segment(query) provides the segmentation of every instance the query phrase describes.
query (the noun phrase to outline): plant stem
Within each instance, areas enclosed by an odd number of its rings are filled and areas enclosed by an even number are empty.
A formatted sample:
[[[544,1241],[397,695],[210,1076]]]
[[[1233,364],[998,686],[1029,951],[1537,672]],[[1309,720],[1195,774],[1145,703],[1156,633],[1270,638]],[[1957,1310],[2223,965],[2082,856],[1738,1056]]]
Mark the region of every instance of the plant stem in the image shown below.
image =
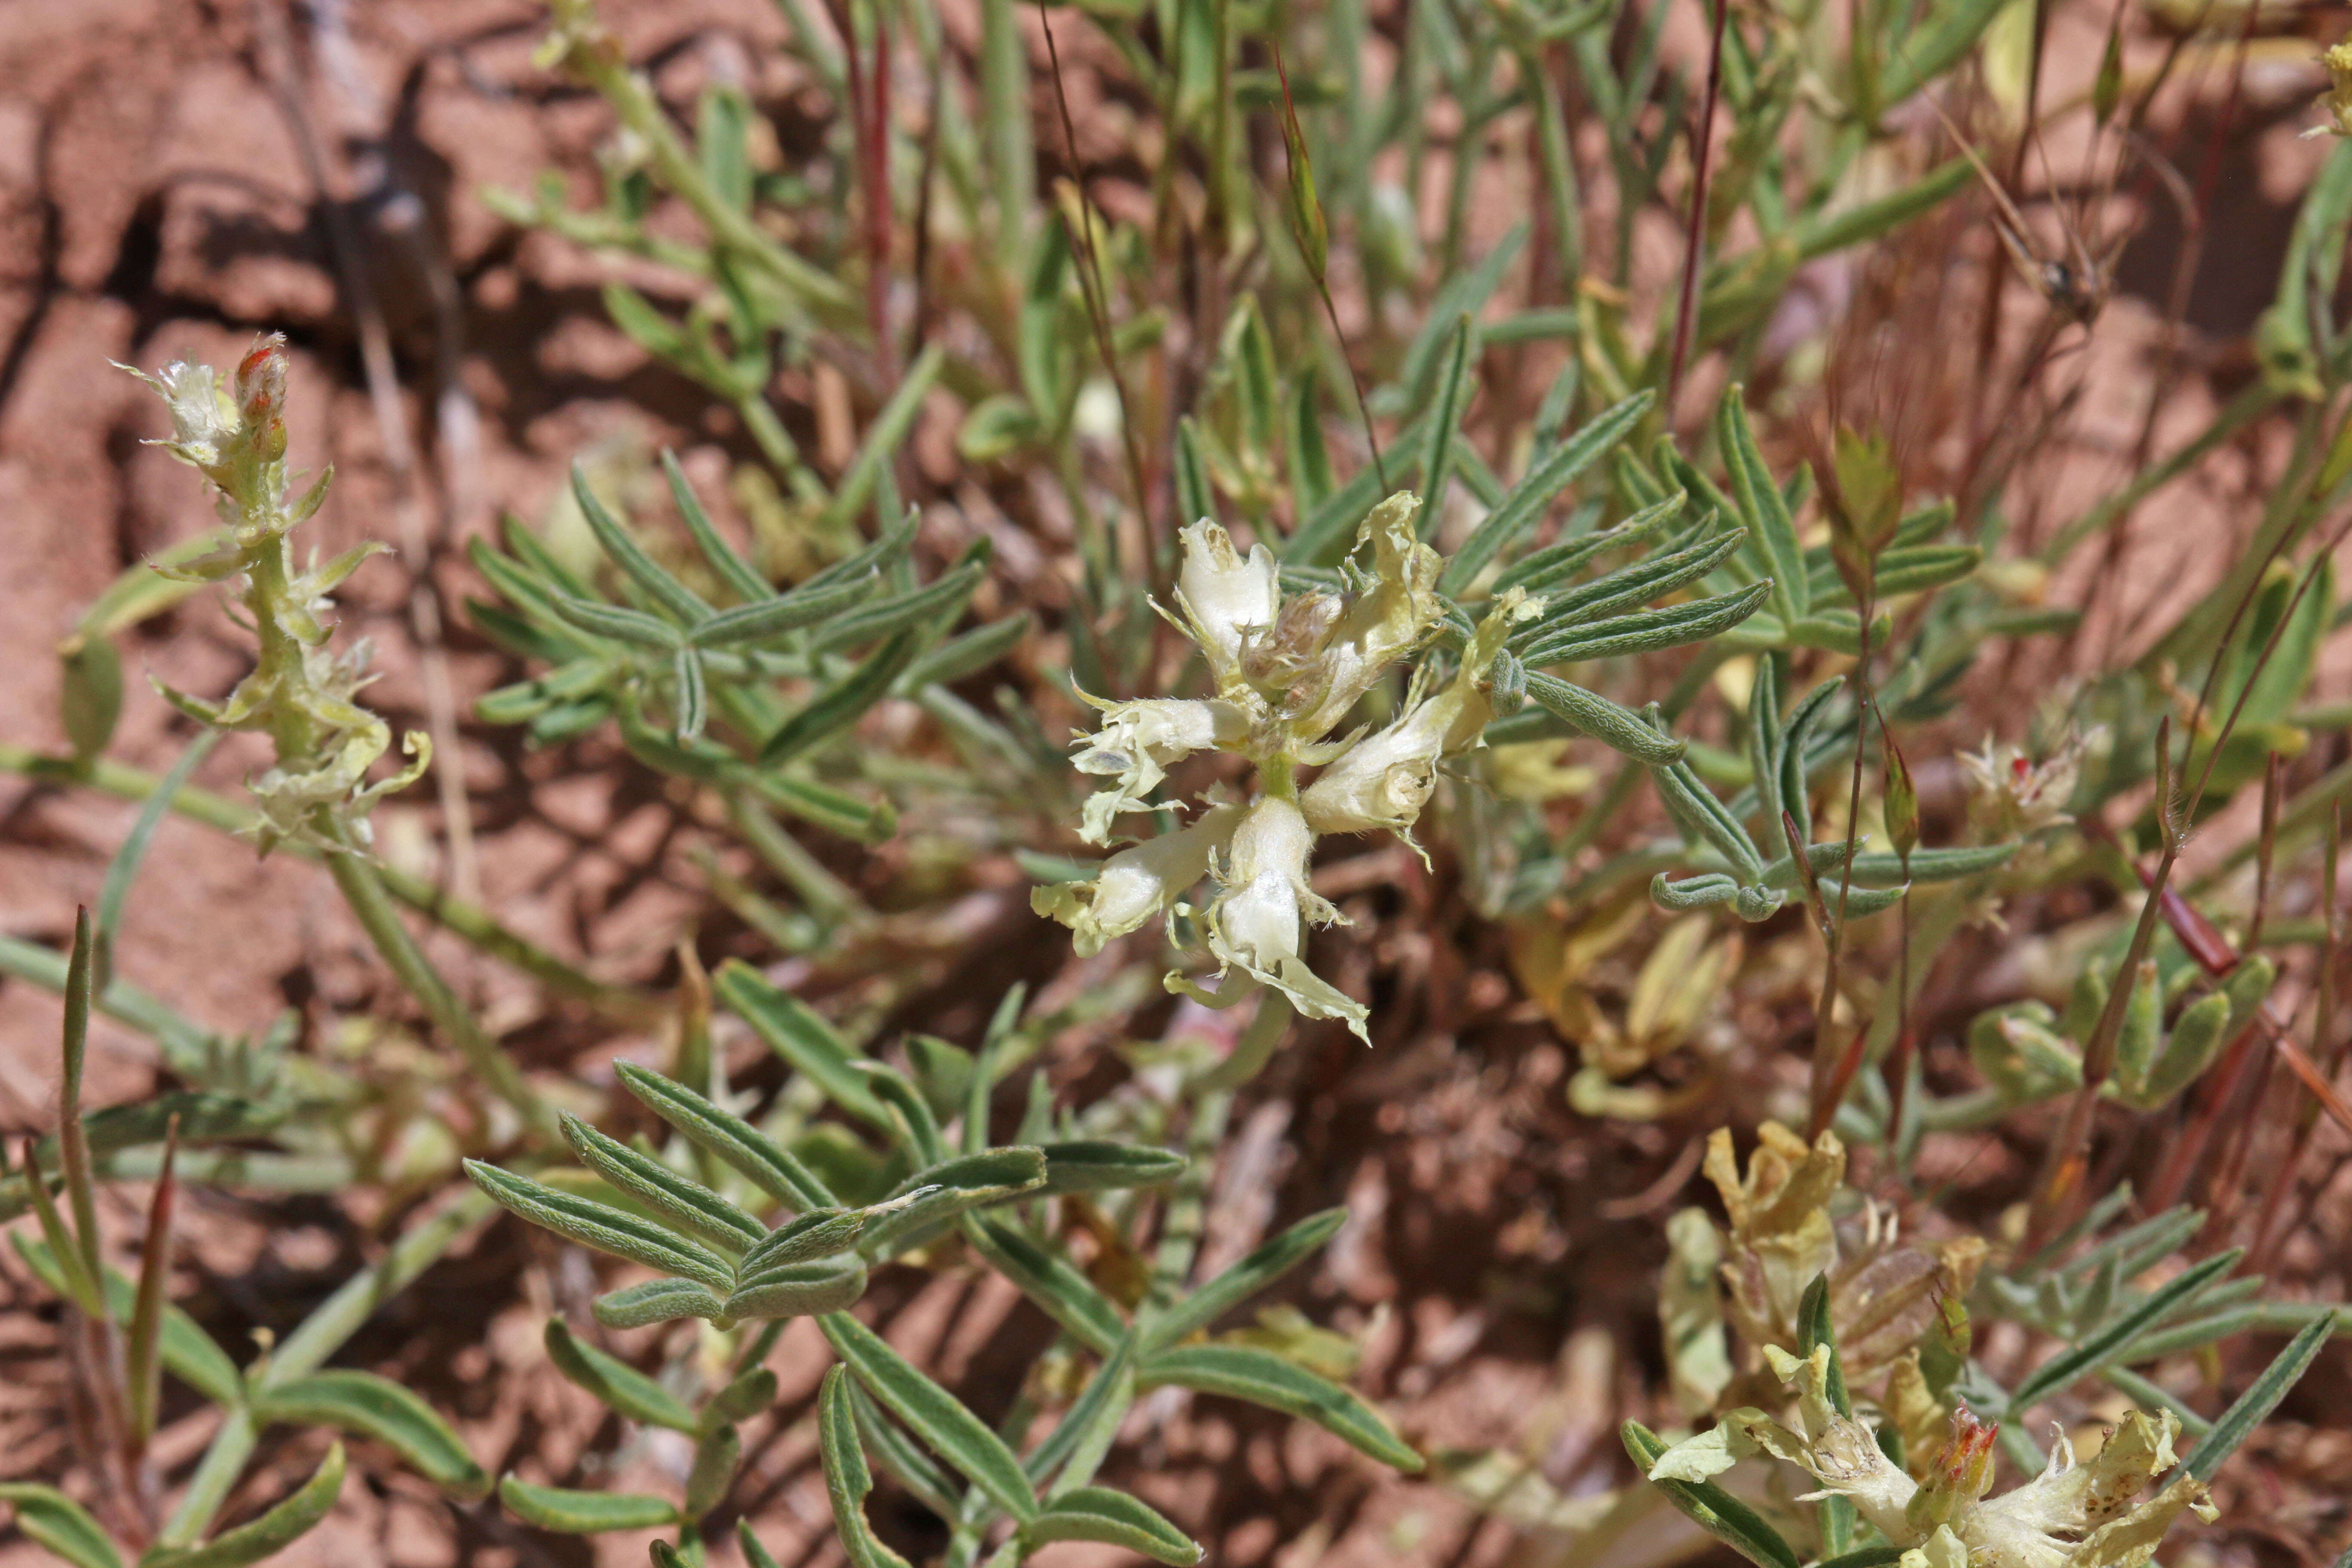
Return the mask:
[[[552,1111],[526,1083],[512,1060],[465,1006],[398,919],[372,859],[354,850],[329,856],[329,870],[345,900],[381,956],[434,1024],[457,1049],[480,1081],[516,1110],[535,1132],[551,1136],[555,1127]],[[321,814],[322,830],[332,830],[331,819]]]

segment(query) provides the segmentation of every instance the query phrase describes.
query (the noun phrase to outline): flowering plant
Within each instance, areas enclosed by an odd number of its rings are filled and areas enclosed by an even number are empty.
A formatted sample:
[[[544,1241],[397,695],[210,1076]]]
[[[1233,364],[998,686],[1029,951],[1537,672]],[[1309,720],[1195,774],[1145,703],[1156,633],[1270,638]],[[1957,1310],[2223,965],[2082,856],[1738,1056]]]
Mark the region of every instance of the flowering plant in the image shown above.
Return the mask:
[[[1037,889],[1034,909],[1071,927],[1081,952],[1091,952],[1159,917],[1196,916],[1221,984],[1214,991],[1177,972],[1165,977],[1168,989],[1223,1009],[1268,987],[1306,1017],[1340,1019],[1366,1040],[1367,1008],[1311,972],[1301,952],[1306,926],[1344,920],[1307,882],[1317,838],[1333,834],[1391,830],[1412,845],[1412,830],[1433,794],[1439,763],[1476,747],[1494,710],[1493,678],[1511,626],[1538,613],[1542,603],[1514,588],[1500,595],[1466,639],[1450,678],[1428,661],[1417,667],[1398,715],[1385,729],[1332,734],[1392,664],[1440,636],[1449,618],[1437,585],[1445,560],[1414,531],[1420,499],[1399,491],[1369,512],[1356,539],[1370,563],[1343,565],[1339,593],[1318,588],[1284,596],[1274,554],[1259,542],[1244,557],[1222,526],[1205,518],[1181,531],[1183,554],[1171,619],[1203,652],[1215,696],[1112,702],[1086,698],[1103,716],[1100,727],[1076,741],[1075,766],[1109,781],[1085,804],[1081,837],[1107,846],[1118,816],[1146,810],[1171,766],[1198,752],[1222,750],[1250,761],[1255,786],[1246,802],[1211,790],[1206,809],[1189,826],[1114,854],[1090,880]],[[1205,876],[1215,892],[1198,908],[1184,900]],[[1302,787],[1300,769],[1321,770]]]

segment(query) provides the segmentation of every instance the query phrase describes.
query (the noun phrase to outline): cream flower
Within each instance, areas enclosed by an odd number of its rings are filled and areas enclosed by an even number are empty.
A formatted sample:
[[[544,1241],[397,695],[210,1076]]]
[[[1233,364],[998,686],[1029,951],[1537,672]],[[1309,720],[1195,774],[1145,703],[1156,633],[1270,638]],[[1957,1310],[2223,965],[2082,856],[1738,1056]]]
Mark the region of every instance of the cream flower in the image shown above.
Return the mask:
[[[1486,689],[1493,664],[1503,650],[1510,626],[1540,610],[1540,601],[1529,602],[1522,591],[1514,588],[1483,619],[1453,680],[1440,693],[1425,695],[1418,676],[1402,714],[1386,729],[1350,748],[1300,795],[1307,823],[1319,834],[1389,829],[1412,842],[1410,833],[1433,789],[1438,761],[1481,744],[1484,729],[1495,715]]]
[[[1230,852],[1217,871],[1223,892],[1207,911],[1207,942],[1218,963],[1222,989],[1213,993],[1177,973],[1166,976],[1168,988],[1218,1008],[1229,1007],[1265,985],[1277,990],[1306,1017],[1343,1019],[1368,1044],[1368,1009],[1311,973],[1301,954],[1306,924],[1339,921],[1339,912],[1307,886],[1307,865],[1316,837],[1297,805],[1277,796],[1257,801],[1234,832]]]
[[[1801,1361],[1773,1346],[1766,1352],[1777,1373],[1799,1389],[1799,1429],[1793,1430],[1755,1408],[1734,1410],[1717,1427],[1673,1447],[1652,1466],[1651,1479],[1704,1480],[1753,1454],[1767,1453],[1804,1468],[1822,1485],[1818,1494],[1847,1497],[1859,1515],[1904,1552],[1907,1568],[2144,1568],[2168,1526],[2185,1510],[2213,1518],[2201,1481],[2184,1474],[2146,1502],[2134,1503],[2146,1484],[2176,1468],[2177,1417],[2133,1412],[2089,1462],[2078,1464],[2062,1429],[2048,1466],[2036,1479],[1998,1499],[1985,1500],[1994,1474],[1993,1443],[1997,1429],[1959,1410],[1923,1485],[1883,1457],[1868,1426],[1838,1414],[1827,1396],[1828,1346]]]
[[[1349,605],[1321,646],[1316,690],[1293,722],[1301,738],[1315,739],[1330,731],[1390,665],[1422,644],[1444,613],[1436,587],[1444,562],[1435,550],[1419,541],[1413,526],[1422,501],[1409,492],[1399,492],[1376,506],[1361,524],[1357,547],[1370,543],[1373,551],[1370,585]]]
[[[2302,132],[2305,139],[2326,134],[2352,137],[2352,41],[2335,45],[2323,53],[2320,60],[2330,79],[2329,88],[2321,101],[2330,116],[2331,123],[2312,128]]]
[[[1194,752],[1215,746],[1238,744],[1248,737],[1250,723],[1245,710],[1228,701],[1159,699],[1113,703],[1081,694],[1083,698],[1107,716],[1100,729],[1076,741],[1073,763],[1080,772],[1116,780],[1085,804],[1081,837],[1090,844],[1108,844],[1112,819],[1119,814],[1148,809],[1147,796],[1164,778],[1167,766]]]
[[[1398,720],[1378,737],[1330,733],[1391,665],[1429,640],[1446,612],[1436,586],[1444,563],[1414,531],[1420,500],[1400,491],[1372,508],[1357,533],[1357,556],[1342,565],[1336,586],[1283,597],[1278,561],[1263,543],[1244,554],[1223,528],[1206,517],[1184,528],[1172,623],[1200,646],[1215,682],[1216,697],[1113,702],[1081,694],[1104,718],[1074,746],[1075,767],[1109,781],[1084,805],[1081,838],[1108,845],[1118,816],[1141,810],[1180,758],[1215,748],[1245,755],[1259,772],[1254,803],[1107,861],[1091,881],[1036,889],[1033,907],[1073,929],[1080,952],[1090,952],[1168,909],[1204,873],[1217,890],[1198,913],[1204,943],[1219,966],[1216,992],[1171,973],[1168,987],[1222,1008],[1271,988],[1305,1016],[1340,1019],[1367,1040],[1367,1008],[1313,974],[1302,955],[1307,927],[1340,918],[1308,885],[1308,866],[1318,833],[1387,828],[1407,836],[1431,795],[1439,761],[1477,744],[1494,711],[1489,687],[1511,626],[1535,607],[1516,591],[1496,601],[1443,689],[1418,673]],[[1299,769],[1327,770],[1301,795]]]
[[[1093,880],[1043,886],[1033,890],[1032,909],[1071,928],[1079,955],[1090,956],[1109,942],[1161,916],[1207,873],[1212,858],[1228,844],[1244,814],[1241,806],[1213,806],[1190,826],[1129,848],[1105,861]]]
[[[1278,569],[1275,558],[1264,543],[1255,544],[1244,560],[1223,527],[1205,518],[1179,531],[1184,553],[1175,595],[1191,635],[1202,649],[1221,693],[1227,693],[1239,681],[1241,656],[1247,640],[1272,628],[1279,610]]]

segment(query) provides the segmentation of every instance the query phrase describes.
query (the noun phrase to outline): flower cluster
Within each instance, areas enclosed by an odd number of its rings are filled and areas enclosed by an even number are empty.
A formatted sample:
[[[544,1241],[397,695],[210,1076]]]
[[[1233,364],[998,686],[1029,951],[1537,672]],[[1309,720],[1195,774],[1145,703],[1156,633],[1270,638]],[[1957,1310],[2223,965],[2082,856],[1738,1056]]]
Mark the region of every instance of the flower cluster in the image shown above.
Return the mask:
[[[1415,533],[1418,498],[1402,491],[1375,507],[1360,527],[1356,552],[1370,562],[1344,568],[1339,591],[1313,590],[1284,597],[1275,558],[1263,543],[1243,555],[1222,526],[1205,519],[1181,531],[1183,554],[1171,618],[1202,650],[1215,690],[1210,698],[1089,702],[1103,715],[1099,727],[1076,742],[1075,766],[1108,781],[1084,806],[1081,837],[1108,846],[1118,817],[1153,808],[1150,797],[1175,763],[1200,752],[1226,751],[1255,764],[1255,790],[1245,803],[1213,793],[1192,824],[1114,854],[1092,880],[1038,889],[1034,907],[1071,927],[1082,953],[1176,912],[1198,918],[1221,984],[1214,992],[1171,973],[1169,988],[1222,1008],[1269,986],[1307,1017],[1341,1019],[1366,1038],[1366,1009],[1309,971],[1301,954],[1306,926],[1341,919],[1307,884],[1308,866],[1318,837],[1386,829],[1407,838],[1433,790],[1439,762],[1475,747],[1494,710],[1491,678],[1511,626],[1540,607],[1517,590],[1504,595],[1465,638],[1453,676],[1440,679],[1427,662],[1416,668],[1401,711],[1385,730],[1331,734],[1393,663],[1439,636],[1447,616],[1436,586],[1444,561]],[[1197,910],[1182,900],[1205,877],[1215,893]],[[1301,787],[1299,769],[1321,770]]]
[[[1900,1240],[1894,1215],[1866,1203],[1842,1220],[1832,1218],[1831,1201],[1845,1189],[1846,1154],[1840,1139],[1826,1130],[1811,1144],[1778,1123],[1765,1122],[1743,1177],[1729,1129],[1717,1129],[1709,1141],[1703,1170],[1722,1198],[1732,1228],[1721,1274],[1727,1315],[1747,1342],[1756,1346],[1795,1342],[1801,1297],[1815,1278],[1826,1279],[1845,1375],[1856,1387],[1875,1386],[1880,1374],[1917,1368],[1914,1345],[1935,1320],[1937,1300],[1967,1298],[1987,1251],[1981,1238],[1965,1236],[1927,1247]]]
[[[2306,130],[2303,134],[2305,139],[2328,134],[2352,138],[2352,42],[2336,44],[2322,54],[2321,62],[2329,78],[2329,86],[2321,101],[2330,118],[2329,123]]]
[[[2027,835],[2068,820],[2067,807],[2075,793],[2085,754],[2097,751],[2106,740],[2104,727],[2095,726],[2084,733],[2070,728],[2054,750],[2037,764],[2018,745],[1987,738],[1981,752],[1958,757],[1968,789],[1969,815],[1990,842],[2000,842]]]
[[[412,731],[401,742],[410,764],[394,776],[368,785],[366,773],[391,746],[389,727],[353,700],[367,680],[368,646],[363,639],[339,654],[328,648],[331,591],[382,545],[372,541],[298,573],[287,535],[320,510],[333,474],[330,468],[299,497],[289,500],[286,432],[287,355],[282,335],[258,339],[224,388],[212,367],[173,362],[152,377],[123,365],[163,395],[171,411],[174,436],[158,444],[201,471],[214,491],[224,529],[219,547],[179,566],[157,569],[186,582],[244,581],[241,597],[260,643],[257,667],[217,703],[157,685],[163,695],[187,714],[212,727],[267,731],[277,746],[277,764],[247,782],[262,815],[248,833],[264,851],[289,838],[334,851],[363,847],[371,841],[365,815],[376,798],[416,781],[430,762],[427,737]]]
[[[1830,1349],[1824,1344],[1802,1360],[1773,1346],[1766,1353],[1780,1378],[1798,1390],[1798,1426],[1792,1429],[1756,1408],[1735,1409],[1717,1426],[1665,1451],[1650,1468],[1651,1479],[1703,1481],[1752,1455],[1765,1454],[1801,1467],[1820,1484],[1814,1496],[1849,1498],[1858,1514],[1903,1552],[1899,1568],[2144,1568],[2169,1526],[2186,1510],[2214,1518],[2203,1484],[2184,1471],[2143,1502],[2138,1496],[2148,1483],[2176,1468],[2177,1418],[2167,1411],[2153,1418],[2136,1411],[2108,1434],[2095,1457],[2079,1464],[2062,1428],[2047,1468],[2032,1480],[1999,1498],[1988,1498],[1994,1474],[1993,1439],[1998,1430],[1959,1409],[1924,1480],[1916,1480],[1884,1456],[1868,1426],[1838,1412],[1829,1394]]]

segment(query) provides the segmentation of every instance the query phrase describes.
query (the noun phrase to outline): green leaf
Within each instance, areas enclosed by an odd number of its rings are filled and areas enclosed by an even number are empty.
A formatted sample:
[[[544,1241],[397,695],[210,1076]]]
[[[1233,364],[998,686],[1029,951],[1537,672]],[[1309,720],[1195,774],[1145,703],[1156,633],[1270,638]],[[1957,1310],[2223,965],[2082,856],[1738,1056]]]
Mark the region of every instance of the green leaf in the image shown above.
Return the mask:
[[[224,1532],[200,1546],[176,1550],[152,1551],[141,1560],[141,1568],[238,1568],[269,1559],[310,1531],[328,1514],[339,1496],[345,1473],[345,1456],[341,1443],[332,1445],[318,1471],[305,1484],[254,1521]]]
[[[984,563],[975,560],[961,564],[928,585],[868,605],[833,623],[810,640],[813,651],[823,652],[878,641],[904,628],[957,614],[984,574]]]
[[[1421,527],[1423,538],[1432,536],[1441,524],[1445,488],[1452,476],[1453,455],[1467,398],[1465,391],[1477,336],[1472,317],[1465,312],[1456,319],[1434,401],[1430,405],[1421,468],[1425,494]]]
[[[745,1255],[739,1267],[739,1274],[746,1279],[772,1268],[845,1253],[852,1247],[866,1227],[882,1212],[870,1207],[846,1211],[830,1208],[810,1211],[771,1233],[767,1240]]]
[[[1125,1337],[1129,1327],[1110,1300],[1066,1259],[1048,1252],[1008,1226],[976,1216],[967,1223],[966,1237],[1000,1273],[1077,1340],[1098,1353],[1108,1354]]]
[[[215,1403],[233,1409],[246,1397],[243,1374],[219,1344],[184,1309],[166,1305],[162,1327],[160,1349],[163,1366],[183,1382]],[[66,1296],[66,1278],[58,1266],[57,1256],[46,1241],[13,1232],[10,1239],[21,1257],[49,1289]],[[128,1321],[134,1303],[135,1287],[127,1277],[109,1268],[105,1283],[108,1310],[117,1322]]]
[[[895,1131],[895,1125],[863,1074],[856,1069],[850,1047],[824,1018],[802,1002],[773,985],[748,964],[730,959],[713,973],[713,986],[720,1000],[746,1022],[781,1058],[816,1084],[835,1103],[883,1131]]]
[[[726,1301],[726,1313],[733,1318],[769,1320],[837,1312],[855,1303],[863,1294],[868,1279],[863,1263],[855,1258],[774,1266],[744,1279]]]
[[[677,1226],[721,1247],[739,1253],[768,1237],[766,1226],[722,1197],[668,1169],[659,1162],[601,1132],[567,1111],[559,1118],[565,1138],[583,1163],[618,1188]]]
[[[1726,390],[1717,411],[1717,437],[1738,509],[1756,545],[1759,568],[1770,574],[1776,609],[1784,622],[1792,624],[1806,616],[1809,608],[1804,552],[1784,498],[1759,450],[1744,405],[1744,387],[1735,383]]]
[[[835,1313],[818,1321],[829,1342],[876,1398],[911,1430],[919,1439],[1013,1517],[1024,1523],[1037,1516],[1040,1505],[1018,1459],[999,1436],[945,1389],[918,1371],[869,1330],[846,1314]]]
[[[607,555],[656,603],[678,621],[689,626],[709,617],[712,607],[649,557],[626,529],[606,509],[589,485],[585,467],[575,459],[571,471],[572,495],[596,539]]]
[[[100,755],[111,741],[121,711],[124,686],[120,655],[112,641],[105,636],[79,631],[61,646],[60,718],[76,758],[86,762]]]
[[[750,1124],[684,1086],[640,1066],[625,1061],[616,1064],[616,1073],[632,1094],[697,1146],[722,1161],[778,1202],[801,1209],[834,1206],[832,1194],[793,1155]],[[727,994],[730,968],[722,964],[718,981],[721,994],[740,1016],[744,1006]],[[748,968],[744,969],[760,986],[766,985]]]
[[[772,641],[842,612],[871,595],[878,579],[869,575],[814,586],[735,605],[691,627],[688,637],[696,647],[711,647]]]
[[[914,1199],[879,1218],[860,1239],[859,1251],[870,1258],[881,1258],[900,1238],[913,1236],[961,1212],[1036,1192],[1045,1184],[1045,1154],[1036,1147],[1015,1145],[953,1158],[911,1175],[890,1195],[892,1199]]]
[[[853,1568],[908,1568],[906,1560],[875,1538],[864,1513],[863,1501],[872,1489],[871,1475],[857,1435],[845,1368],[836,1365],[826,1372],[818,1397],[819,1452],[837,1531]]]
[[[1532,670],[1527,676],[1526,696],[1531,700],[1577,730],[1636,761],[1657,767],[1679,761],[1685,749],[1683,742],[1661,731],[1639,715],[1605,698],[1556,677]]]
[[[1292,396],[1286,428],[1288,449],[1288,470],[1296,515],[1303,517],[1314,510],[1334,490],[1334,480],[1319,415],[1319,390],[1311,358],[1302,368]]]
[[[621,1415],[642,1423],[691,1433],[698,1425],[694,1412],[654,1379],[615,1357],[577,1338],[560,1317],[550,1317],[543,1333],[543,1343],[552,1363],[562,1375]]]
[[[1737,551],[1744,541],[1744,531],[1737,529],[1711,538],[1705,535],[1711,523],[1711,514],[1693,530],[1702,535],[1697,543],[1627,566],[1570,592],[1546,597],[1539,617],[1514,634],[1511,643],[1516,648],[1578,625],[1633,605],[1652,602],[1707,574]]]
[[[1163,1184],[1180,1174],[1188,1163],[1182,1155],[1165,1150],[1099,1141],[1050,1142],[1039,1146],[1046,1163],[1046,1179],[1039,1197],[1071,1193],[1118,1190]]]
[[[1762,1568],[1800,1568],[1800,1558],[1792,1547],[1751,1509],[1715,1483],[1674,1480],[1652,1480],[1684,1514],[1706,1531]],[[1624,1447],[1644,1477],[1668,1446],[1640,1423],[1626,1421],[1620,1430]]]
[[[2129,1348],[2131,1341],[2233,1268],[2242,1257],[2242,1249],[2234,1249],[2206,1259],[2188,1268],[2072,1348],[2050,1358],[2027,1376],[2011,1394],[2004,1414],[2011,1419],[2020,1418],[2039,1399],[2092,1373]]]
[[[1273,1237],[1150,1321],[1142,1335],[1141,1347],[1147,1354],[1174,1343],[1213,1324],[1223,1312],[1257,1293],[1325,1245],[1345,1223],[1348,1210],[1337,1206],[1307,1217]]]
[[[2331,1310],[2305,1326],[2240,1398],[2236,1399],[2181,1461],[2186,1474],[2210,1481],[2226,1460],[2294,1385],[2336,1329],[2340,1313]]]
[[[1617,403],[1547,452],[1473,532],[1448,563],[1439,584],[1440,592],[1456,598],[1468,590],[1488,562],[1542,519],[1553,498],[1637,424],[1655,397],[1644,390]]]
[[[1518,656],[1529,666],[1566,663],[1640,654],[1702,640],[1748,618],[1759,606],[1773,584],[1767,581],[1730,594],[1600,620],[1548,636],[1525,648]]]
[[[1640,542],[1683,516],[1687,505],[1687,493],[1678,489],[1642,508],[1610,529],[1586,532],[1579,527],[1583,513],[1598,517],[1598,505],[1589,502],[1570,518],[1562,540],[1528,554],[1501,574],[1494,585],[1497,594],[1515,585],[1549,595],[1554,585],[1569,580],[1602,554]],[[1548,598],[1547,609],[1557,608]],[[1724,515],[1710,510],[1709,516]]]
[[[616,1531],[663,1528],[679,1522],[679,1510],[665,1500],[645,1495],[540,1486],[510,1475],[499,1482],[499,1495],[510,1512],[536,1528],[558,1533],[593,1534]]]
[[[852,723],[883,699],[923,647],[923,640],[913,628],[897,634],[849,671],[821,688],[806,705],[777,729],[761,746],[759,758],[761,766],[772,768],[793,758]],[[855,617],[845,616],[836,626]]]
[[[635,610],[569,596],[552,595],[546,602],[555,615],[572,626],[596,636],[667,652],[675,651],[682,643],[677,628],[654,616]]]
[[[1026,612],[990,622],[956,637],[916,659],[901,676],[898,689],[913,693],[932,685],[950,685],[985,668],[1023,640],[1033,624]]]
[[[52,1487],[31,1483],[0,1483],[0,1500],[12,1506],[17,1529],[26,1538],[54,1552],[75,1568],[122,1568],[121,1560],[109,1538],[91,1515],[78,1503]]]
[[[687,1317],[698,1317],[715,1320],[726,1315],[726,1303],[705,1286],[680,1279],[648,1281],[609,1293],[592,1302],[592,1313],[600,1324],[614,1330],[641,1327]]]
[[[1912,549],[1892,549],[1879,559],[1874,591],[1883,598],[1899,595],[1926,592],[1968,577],[1982,563],[1982,551],[1974,546],[1927,546]]]
[[[327,1370],[268,1387],[254,1402],[255,1416],[265,1422],[328,1426],[383,1442],[420,1475],[455,1495],[471,1500],[487,1496],[492,1481],[444,1418],[414,1392],[382,1376],[360,1370]]]
[[[854,1067],[865,1076],[875,1095],[893,1115],[894,1131],[913,1161],[925,1165],[935,1164],[946,1157],[948,1148],[930,1104],[909,1080],[891,1068],[879,1062],[859,1061]]]
[[[1055,1487],[1065,1489],[1087,1481],[1107,1454],[1133,1401],[1136,1340],[1132,1331],[1115,1347],[1045,1438],[1024,1460],[1024,1470],[1037,1485],[1054,1476]]]
[[[724,1293],[731,1285],[734,1272],[725,1260],[698,1243],[620,1210],[551,1188],[478,1161],[464,1161],[465,1173],[488,1195],[519,1216],[593,1248],[641,1263]]]
[[[689,1525],[698,1521],[722,1502],[732,1485],[741,1459],[742,1447],[739,1429],[730,1423],[720,1422],[705,1432],[697,1444],[695,1454],[683,1490],[681,1515]]]
[[[1203,1549],[1140,1500],[1111,1489],[1087,1486],[1056,1498],[1045,1510],[1024,1526],[1019,1535],[1024,1552],[1048,1542],[1072,1541],[1097,1542],[1120,1547],[1175,1568],[1191,1568],[1203,1557]]]
[[[1409,1474],[1423,1468],[1423,1458],[1398,1438],[1381,1417],[1354,1393],[1272,1352],[1253,1347],[1212,1344],[1177,1347],[1159,1352],[1140,1362],[1138,1376],[1139,1389],[1173,1384],[1255,1403],[1318,1424],[1367,1455]]]
[[[664,474],[674,500],[698,546],[715,573],[747,604],[769,600],[774,596],[772,586],[719,533],[685,477],[672,452],[666,448],[660,453]]]
[[[746,1371],[713,1394],[702,1421],[706,1424],[712,1419],[744,1422],[775,1404],[779,1390],[779,1380],[772,1371],[761,1365]]]

